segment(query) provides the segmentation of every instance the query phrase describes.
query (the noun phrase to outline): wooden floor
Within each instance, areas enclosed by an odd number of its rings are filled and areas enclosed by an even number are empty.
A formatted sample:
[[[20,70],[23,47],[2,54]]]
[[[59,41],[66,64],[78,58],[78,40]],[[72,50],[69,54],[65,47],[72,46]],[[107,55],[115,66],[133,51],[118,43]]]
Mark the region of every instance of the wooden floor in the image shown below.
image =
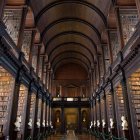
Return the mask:
[[[48,140],[96,140],[98,139],[94,139],[96,138],[90,135],[82,134],[84,135],[74,135],[76,134],[72,131],[69,131],[71,132],[67,132],[69,133],[65,135],[57,135],[57,134],[52,136],[47,139]]]

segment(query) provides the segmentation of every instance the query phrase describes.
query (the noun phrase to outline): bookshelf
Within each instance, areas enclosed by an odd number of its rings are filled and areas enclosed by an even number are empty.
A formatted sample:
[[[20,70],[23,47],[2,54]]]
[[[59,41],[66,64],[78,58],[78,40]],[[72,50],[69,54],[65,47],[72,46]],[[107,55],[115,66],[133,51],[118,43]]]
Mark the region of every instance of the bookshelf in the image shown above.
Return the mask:
[[[34,120],[35,110],[36,98],[36,94],[34,93],[32,93],[31,96],[30,109],[29,121],[33,124]],[[31,129],[33,126],[32,124]]]
[[[108,122],[108,126],[110,129],[110,120],[111,118],[114,119],[113,110],[113,106],[112,99],[111,95],[112,96],[110,92],[107,92],[106,96],[107,110],[107,114],[108,118],[107,116]]]
[[[101,101],[101,119],[103,120],[104,119],[105,121],[105,102],[103,98]]]
[[[129,90],[131,101],[131,103],[134,115],[133,114],[134,118],[134,124],[137,129],[136,128],[136,132],[139,137],[140,140],[140,70],[137,71],[130,76],[128,80]]]
[[[14,77],[2,67],[0,65],[0,138],[4,132],[7,128],[6,126],[8,117],[8,114],[10,110],[9,111],[10,107],[10,103],[12,100],[12,98],[14,90],[14,85],[15,81]]]
[[[126,44],[133,34],[135,30],[135,28],[138,22],[138,16],[137,9],[127,9],[129,10],[124,9],[120,9],[120,15],[121,23],[123,34],[124,43],[126,46]]]
[[[23,39],[22,50],[23,54],[24,52],[25,58],[28,62],[29,61],[29,57],[31,44],[32,35],[32,31],[24,31]]]
[[[27,99],[28,89],[25,85],[21,84],[20,87],[19,91],[18,106],[17,113],[17,117],[20,117],[21,115],[21,125],[20,130],[22,130],[24,123],[24,118],[25,120],[24,116],[25,118],[25,112],[26,108],[25,108],[27,103]]]
[[[122,128],[121,123],[122,125],[121,117],[124,116],[126,117],[125,113],[124,102],[122,88],[121,84],[120,84],[116,87],[115,88],[115,97],[116,105],[117,115],[119,116],[117,116],[119,128],[120,135],[122,135]]]
[[[117,57],[117,55],[120,49],[119,45],[120,46],[119,44],[118,39],[117,31],[110,31],[109,36],[110,34],[111,45],[113,58],[113,62]]]
[[[42,99],[39,99],[38,102],[38,107],[37,116],[37,120],[36,124],[40,124],[36,127],[40,127],[41,123],[41,115],[42,103]]]
[[[3,19],[3,23],[5,24],[7,33],[8,33],[13,40],[16,45],[17,45],[19,33],[20,26],[22,14],[22,9],[6,9],[4,10]]]

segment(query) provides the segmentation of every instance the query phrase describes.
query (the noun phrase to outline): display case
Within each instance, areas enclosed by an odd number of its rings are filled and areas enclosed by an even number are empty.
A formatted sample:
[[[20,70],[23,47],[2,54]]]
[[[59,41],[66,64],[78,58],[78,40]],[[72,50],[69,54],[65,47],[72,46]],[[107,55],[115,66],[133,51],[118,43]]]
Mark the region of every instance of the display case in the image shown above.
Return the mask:
[[[135,121],[134,122],[135,128],[137,128],[135,131],[136,134],[139,138],[140,140],[140,70],[139,70],[135,72],[129,77],[128,82],[129,87],[129,91],[131,102],[133,112],[133,116]]]
[[[15,129],[16,131],[20,131],[22,134],[23,127],[24,129],[25,122],[26,108],[27,102],[28,88],[23,84],[21,84],[19,90],[18,106],[17,111],[17,118],[15,124]],[[16,122],[18,124],[19,122],[19,126],[16,126]]]
[[[120,49],[120,44],[119,46],[118,38],[117,31],[110,31],[109,36],[110,34],[111,49],[112,47],[112,49],[113,60],[114,62],[117,57],[117,55]]]
[[[31,45],[32,35],[32,31],[24,31],[23,39],[22,50],[23,54],[24,52],[25,58],[28,62],[29,60],[30,51]]]
[[[123,35],[124,43],[125,45],[133,34],[135,30],[136,26],[138,22],[138,16],[137,9],[121,9],[119,10],[120,12],[120,16],[122,29]]]
[[[10,117],[9,114],[11,110],[10,106],[11,108],[12,99],[14,91],[15,79],[10,73],[1,66],[0,67],[0,137],[2,137],[5,133],[5,132],[7,129],[7,125],[9,117]]]
[[[17,45],[19,33],[21,21],[22,15],[22,9],[4,9],[3,19],[4,25],[5,23],[7,33],[8,33],[15,43]]]

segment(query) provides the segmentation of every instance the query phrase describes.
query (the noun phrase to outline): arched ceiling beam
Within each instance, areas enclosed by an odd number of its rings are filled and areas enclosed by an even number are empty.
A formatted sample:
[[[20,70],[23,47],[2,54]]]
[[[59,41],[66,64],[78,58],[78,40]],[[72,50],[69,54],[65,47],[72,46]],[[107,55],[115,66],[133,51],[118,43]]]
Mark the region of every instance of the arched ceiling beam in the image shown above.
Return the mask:
[[[53,67],[52,65],[53,69],[54,73],[55,73],[58,67],[62,65],[61,64],[64,62],[62,61],[71,62],[77,61],[77,63],[84,67],[88,73],[89,67],[85,62],[84,62],[80,59],[79,58],[71,57],[65,57],[67,58],[63,58],[56,62],[56,63]]]
[[[54,26],[60,23],[73,21],[76,22],[82,23],[88,26],[95,32],[101,42],[101,36],[98,30],[95,26],[83,19],[77,18],[72,17],[74,18],[67,17],[69,18],[62,18],[55,21],[51,23],[47,26],[45,28],[41,34],[41,38],[43,39],[47,31]]]
[[[52,49],[48,55],[48,59],[50,59],[50,57],[54,51],[64,46],[65,45],[72,45],[70,44],[75,45],[85,48],[88,52],[89,52],[93,59],[94,62],[94,57],[90,50],[84,45],[80,43],[76,42],[64,42],[66,43],[62,43],[58,45],[54,48]]]
[[[89,64],[89,66],[91,66],[91,62],[92,63],[87,56],[77,51],[64,51],[60,53],[57,55],[53,57],[55,58],[51,58],[53,59],[48,61],[51,63],[52,66],[55,61],[55,59],[56,61],[58,57],[63,55],[67,53],[67,57],[69,53],[70,55],[75,54],[75,56],[80,56],[82,59],[82,57],[86,59]]]
[[[36,24],[38,24],[38,22],[43,14],[53,7],[57,6],[58,5],[70,3],[79,4],[86,6],[90,8],[94,11],[99,15],[99,18],[100,16],[105,26],[107,27],[107,21],[105,16],[99,8],[98,8],[94,5],[86,1],[72,0],[58,0],[56,1],[51,3],[45,6],[37,15],[35,19]]]
[[[46,46],[45,49],[45,54],[47,49],[47,48],[52,41],[53,41],[58,37],[65,35],[71,34],[75,34],[81,36],[85,38],[92,43],[93,47],[95,52],[94,52],[96,56],[97,54],[97,47],[93,40],[91,38],[84,34],[80,32],[74,31],[65,31],[67,32],[62,32],[54,36],[47,42],[45,46]]]

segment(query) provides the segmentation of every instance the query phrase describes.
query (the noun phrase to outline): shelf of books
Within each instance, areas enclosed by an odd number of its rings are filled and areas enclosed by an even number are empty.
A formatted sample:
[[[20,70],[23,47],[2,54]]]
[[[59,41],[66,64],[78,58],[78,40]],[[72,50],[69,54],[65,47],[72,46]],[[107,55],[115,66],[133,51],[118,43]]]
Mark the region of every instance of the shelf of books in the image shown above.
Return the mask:
[[[100,114],[101,116],[100,111],[100,107],[99,102],[100,101],[96,100],[96,105],[97,117],[97,121],[96,119],[97,123],[97,127],[98,125],[98,121],[101,125],[100,118]]]
[[[3,21],[6,27],[6,30],[7,32],[10,36],[16,45],[17,45],[19,33],[20,26],[22,14],[22,9],[5,9],[3,15]]]
[[[37,128],[40,128],[41,124],[41,115],[42,103],[42,99],[39,98],[38,103],[38,107],[37,116],[37,120],[36,124]]]
[[[101,102],[101,114],[102,126],[103,124],[106,120],[104,119],[106,119],[105,116],[105,100],[103,99],[102,98],[100,104]]]
[[[7,124],[10,110],[11,110],[10,105],[11,107],[10,103],[11,104],[14,91],[14,88],[15,80],[13,76],[1,66],[0,67],[0,136],[1,138],[3,134],[4,136],[4,132],[5,132],[7,128]]]
[[[119,128],[119,135],[122,136],[122,125],[121,127],[122,122],[121,117],[123,116],[127,117],[125,115],[124,100],[123,96],[122,87],[120,83],[116,88],[115,86],[115,97],[116,107],[117,115],[119,116],[117,116]]]
[[[46,125],[46,119],[45,121],[46,117],[46,101],[44,101],[43,104],[43,113],[42,122],[42,126],[45,127]]]
[[[133,34],[136,28],[136,26],[138,22],[138,14],[137,9],[120,9],[120,16],[122,29],[124,42],[126,44]]]
[[[28,62],[29,60],[30,51],[32,36],[32,31],[24,31],[23,39],[22,50],[23,54],[24,52],[25,58]]]
[[[95,127],[95,122],[97,121],[96,114],[96,105],[94,103],[93,108],[93,116],[94,120],[93,124]]]
[[[107,112],[108,126],[109,129],[111,129],[110,122],[111,118],[114,122],[113,108],[112,96],[110,92],[108,90],[106,96]]]
[[[28,89],[25,85],[21,84],[19,90],[18,106],[17,111],[17,118],[15,124],[15,130],[17,130],[21,132],[22,133],[23,128],[25,124],[25,120],[26,110],[27,101]],[[17,124],[19,123],[21,124],[16,126],[16,122]]]
[[[33,128],[33,124],[34,120],[35,116],[34,118],[35,114],[35,110],[36,98],[36,94],[33,92],[31,95],[30,109],[29,119],[28,128],[31,129]]]
[[[133,116],[135,121],[134,122],[135,128],[136,128],[135,132],[136,134],[139,138],[140,140],[140,70],[139,70],[135,72],[129,77],[128,81],[129,89],[129,90],[131,102],[130,104],[132,105],[133,113],[134,115]]]

